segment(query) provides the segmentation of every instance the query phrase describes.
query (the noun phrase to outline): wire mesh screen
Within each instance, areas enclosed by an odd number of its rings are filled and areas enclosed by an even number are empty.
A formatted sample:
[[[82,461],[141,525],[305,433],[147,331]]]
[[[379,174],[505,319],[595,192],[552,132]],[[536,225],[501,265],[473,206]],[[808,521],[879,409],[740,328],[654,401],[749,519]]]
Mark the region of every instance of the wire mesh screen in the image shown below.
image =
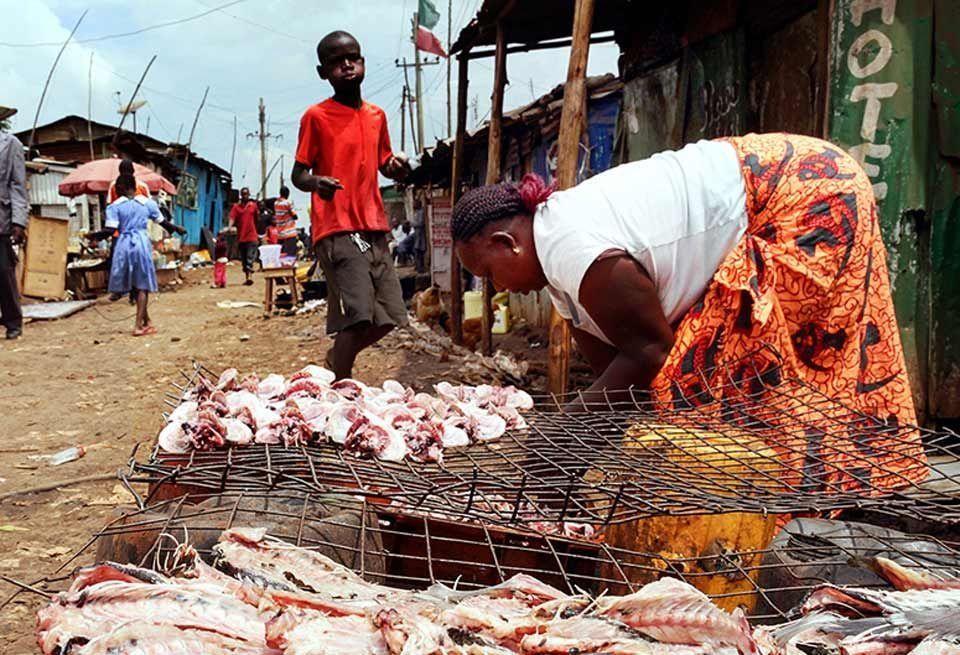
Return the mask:
[[[809,590],[824,582],[880,586],[886,583],[866,565],[879,554],[926,575],[942,579],[957,577],[960,566],[960,544],[863,525],[808,519],[793,522],[767,547],[737,551],[719,544],[684,554],[633,550],[499,526],[484,522],[454,523],[424,516],[412,517],[360,499],[320,497],[307,494],[256,494],[232,493],[193,503],[193,498],[172,499],[127,512],[103,528],[87,546],[62,568],[82,562],[94,551],[97,561],[132,563],[169,572],[178,543],[191,543],[207,559],[222,530],[235,527],[265,527],[270,534],[296,545],[321,552],[373,582],[401,588],[423,588],[437,581],[466,590],[499,583],[518,573],[526,573],[567,592],[626,594],[664,575],[681,578],[702,590],[727,610],[743,606],[756,621],[781,621]]]
[[[358,495],[408,511],[455,519],[474,518],[502,525],[524,525],[563,531],[566,524],[603,526],[663,515],[694,515],[733,512],[788,514],[856,508],[905,517],[955,524],[960,518],[960,472],[956,434],[932,432],[872,417],[851,409],[777,369],[740,366],[734,371],[711,371],[693,397],[676,395],[670,403],[654,402],[636,392],[616,401],[609,397],[590,413],[566,411],[569,398],[539,397],[533,410],[525,414],[528,429],[510,432],[497,440],[445,451],[442,463],[390,462],[355,457],[322,440],[297,447],[258,445],[174,455],[154,449],[144,461],[131,461],[131,479],[152,483],[150,501],[185,493],[212,494],[228,491],[279,491]],[[199,376],[210,374],[199,366],[170,400],[173,405]]]

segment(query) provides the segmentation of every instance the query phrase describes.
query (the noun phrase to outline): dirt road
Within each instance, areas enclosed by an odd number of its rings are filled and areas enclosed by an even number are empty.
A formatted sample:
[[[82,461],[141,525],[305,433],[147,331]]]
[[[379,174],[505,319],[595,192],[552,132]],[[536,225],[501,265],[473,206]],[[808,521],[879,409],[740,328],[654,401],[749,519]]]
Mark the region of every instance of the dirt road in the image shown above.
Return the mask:
[[[125,466],[135,443],[152,441],[159,427],[163,393],[197,360],[216,370],[232,365],[244,371],[290,373],[311,362],[320,363],[331,342],[325,335],[323,313],[264,320],[258,308],[222,309],[215,305],[220,300],[261,300],[263,287],[259,279],[254,287],[239,286],[239,268],[230,266],[230,286],[226,289],[209,289],[210,271],[189,272],[184,287],[152,297],[150,311],[160,334],[142,338],[130,337],[133,310],[125,301],[101,303],[63,321],[32,323],[26,327],[24,339],[13,342],[0,341],[0,482],[0,494],[57,481],[111,472]],[[51,573],[110,519],[118,505],[131,499],[115,481],[109,480],[0,500],[0,575],[31,583]],[[375,384],[390,376],[418,388],[427,388],[437,380],[457,378],[458,362],[443,363],[399,346],[400,340],[392,335],[359,357],[354,377]],[[0,653],[37,653],[33,638],[34,613],[42,599],[25,592],[0,611]],[[89,449],[85,458],[54,468],[38,457],[77,444]],[[16,589],[0,579],[0,604]],[[64,570],[92,561],[91,552]]]

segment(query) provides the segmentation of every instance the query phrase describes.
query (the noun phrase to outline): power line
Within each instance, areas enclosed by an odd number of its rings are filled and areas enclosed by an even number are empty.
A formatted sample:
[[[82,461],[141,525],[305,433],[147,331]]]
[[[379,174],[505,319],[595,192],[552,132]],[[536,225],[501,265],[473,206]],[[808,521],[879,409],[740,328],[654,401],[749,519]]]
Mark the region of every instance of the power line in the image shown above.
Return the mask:
[[[227,12],[222,12],[226,15],[238,21],[251,25],[280,36],[298,41],[305,44],[312,45],[312,42],[297,36],[283,32],[274,28],[240,16]],[[204,6],[209,6],[201,0],[200,4]]]
[[[195,15],[175,20],[159,23],[136,30],[128,32],[105,35],[75,41],[75,43],[84,44],[137,35],[162,28],[190,22],[246,1],[247,0],[234,0]],[[26,48],[50,46],[60,46],[60,42],[14,43],[0,41],[0,46],[15,48]]]

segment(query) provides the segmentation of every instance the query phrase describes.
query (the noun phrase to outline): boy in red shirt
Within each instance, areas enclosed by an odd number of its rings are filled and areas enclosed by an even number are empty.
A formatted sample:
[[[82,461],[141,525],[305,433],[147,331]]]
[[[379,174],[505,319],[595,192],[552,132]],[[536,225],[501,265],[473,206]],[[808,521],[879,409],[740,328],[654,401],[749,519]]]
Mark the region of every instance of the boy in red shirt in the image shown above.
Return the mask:
[[[257,201],[250,198],[249,188],[243,187],[240,192],[240,201],[232,207],[229,216],[229,227],[237,231],[237,237],[245,280],[244,284],[248,286],[253,284],[252,276],[253,268],[258,256],[259,236],[257,230],[257,220],[259,213],[259,206]]]
[[[387,244],[388,224],[378,183],[378,172],[392,179],[403,179],[409,170],[405,160],[392,154],[386,115],[382,109],[362,99],[361,88],[366,65],[358,41],[347,32],[337,31],[325,36],[317,46],[319,77],[330,82],[334,90],[332,97],[308,109],[301,119],[298,148],[291,178],[297,188],[311,193],[311,224],[315,253],[327,281],[328,291],[327,333],[338,335],[325,361],[339,379],[350,377],[357,353],[384,337],[393,327],[407,325],[407,314],[400,285]]]

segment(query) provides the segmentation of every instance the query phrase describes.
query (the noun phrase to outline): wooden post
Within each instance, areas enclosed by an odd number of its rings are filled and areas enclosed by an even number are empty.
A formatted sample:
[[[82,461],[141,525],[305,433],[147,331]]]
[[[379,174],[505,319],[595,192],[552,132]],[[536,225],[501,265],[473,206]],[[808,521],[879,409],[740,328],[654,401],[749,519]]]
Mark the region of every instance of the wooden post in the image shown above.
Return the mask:
[[[588,58],[594,6],[594,0],[576,0],[572,36],[572,44],[558,139],[558,157],[557,180],[559,188],[564,189],[575,185],[581,135],[585,125],[586,89],[585,78]],[[571,339],[569,325],[553,308],[550,322],[548,360],[548,385],[551,393],[562,394],[567,390],[569,372]]]
[[[506,80],[506,38],[503,20],[497,22],[494,81],[490,119],[489,124],[488,157],[486,177],[486,184],[490,185],[499,182],[501,173],[502,145],[502,120],[504,93]],[[494,289],[490,279],[484,279],[482,297],[482,323],[481,342],[483,355],[492,355],[492,332],[493,316],[491,304]]]
[[[450,201],[452,210],[460,195],[460,186],[463,170],[464,143],[466,135],[469,73],[469,49],[459,55],[459,60],[456,133],[452,160]],[[451,325],[452,339],[457,344],[463,344],[462,322],[463,318],[463,303],[461,283],[461,266],[455,250],[451,254],[450,278],[451,290]]]

